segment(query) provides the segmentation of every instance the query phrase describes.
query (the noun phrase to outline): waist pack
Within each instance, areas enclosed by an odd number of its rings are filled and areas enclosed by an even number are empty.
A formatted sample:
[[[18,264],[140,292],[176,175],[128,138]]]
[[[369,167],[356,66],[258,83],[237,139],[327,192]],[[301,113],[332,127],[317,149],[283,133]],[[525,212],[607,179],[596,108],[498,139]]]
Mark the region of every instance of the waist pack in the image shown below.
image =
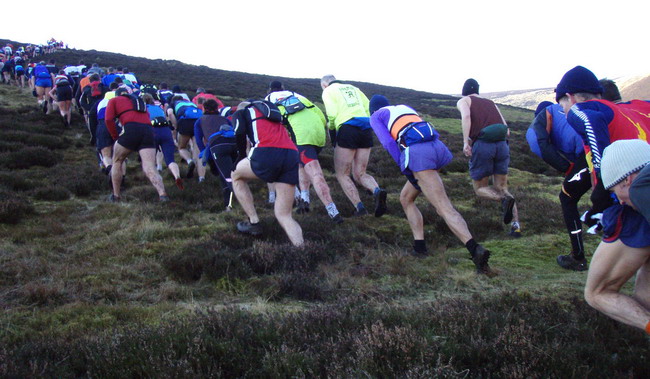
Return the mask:
[[[275,103],[276,105],[281,106],[285,107],[286,113],[290,115],[298,112],[306,108],[306,107],[295,95],[291,95]]]
[[[503,124],[492,124],[482,129],[477,138],[477,139],[486,142],[498,142],[506,140],[507,136],[508,127]]]
[[[433,141],[437,140],[440,134],[426,121],[412,123],[406,127],[399,133],[398,140],[399,144],[403,147],[407,147],[419,143]]]
[[[155,127],[169,127],[170,125],[168,121],[165,117],[161,116],[155,116],[151,121],[152,126]]]

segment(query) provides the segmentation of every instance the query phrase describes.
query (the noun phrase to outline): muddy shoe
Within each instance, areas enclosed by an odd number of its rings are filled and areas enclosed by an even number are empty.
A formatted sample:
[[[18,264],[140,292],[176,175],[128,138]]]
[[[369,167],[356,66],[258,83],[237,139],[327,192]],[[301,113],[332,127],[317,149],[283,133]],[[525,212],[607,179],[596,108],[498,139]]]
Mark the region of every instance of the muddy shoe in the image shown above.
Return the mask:
[[[237,224],[237,228],[239,232],[256,236],[262,234],[262,228],[260,224],[259,223],[255,224],[252,224],[248,221],[242,221]]]
[[[573,257],[571,253],[566,255],[559,255],[557,258],[557,262],[559,266],[563,268],[568,270],[579,271],[584,271],[588,270],[588,264],[586,259],[578,260]]]
[[[512,221],[513,217],[513,208],[515,204],[515,198],[509,195],[507,195],[503,197],[502,202],[503,220],[504,224],[508,224]]]
[[[374,216],[376,217],[380,217],[387,212],[387,208],[386,202],[387,198],[387,193],[385,190],[381,189],[374,196],[375,203],[375,207]]]
[[[488,263],[491,252],[480,245],[479,244],[476,248],[474,256],[471,258],[475,265],[477,274],[485,274],[489,276],[493,273],[491,270]]]
[[[194,174],[194,170],[196,166],[195,162],[193,161],[191,162],[190,162],[188,166],[188,170],[186,176],[186,178],[190,179],[193,178]]]
[[[344,220],[340,213],[335,216],[331,218],[332,222],[334,222],[336,224],[341,224],[345,221]]]

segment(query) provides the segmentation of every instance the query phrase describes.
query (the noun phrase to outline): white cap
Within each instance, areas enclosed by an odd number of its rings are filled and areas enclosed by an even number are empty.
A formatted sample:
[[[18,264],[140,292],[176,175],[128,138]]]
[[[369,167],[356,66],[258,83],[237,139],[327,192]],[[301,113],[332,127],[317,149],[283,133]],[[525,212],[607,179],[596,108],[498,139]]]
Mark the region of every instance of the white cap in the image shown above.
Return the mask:
[[[643,169],[646,165],[650,163],[650,143],[639,139],[632,140],[617,140],[605,148],[601,160],[601,176],[605,189],[609,189],[622,181],[630,175]]]

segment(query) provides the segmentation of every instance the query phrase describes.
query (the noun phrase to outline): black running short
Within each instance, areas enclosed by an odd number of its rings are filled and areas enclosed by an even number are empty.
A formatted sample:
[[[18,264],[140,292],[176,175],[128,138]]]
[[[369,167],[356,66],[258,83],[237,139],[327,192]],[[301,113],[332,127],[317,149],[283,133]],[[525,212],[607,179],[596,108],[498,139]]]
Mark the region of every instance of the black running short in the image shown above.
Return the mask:
[[[56,91],[57,101],[71,101],[73,97],[72,89],[71,86],[67,85],[68,86],[58,86],[56,87]]]
[[[299,155],[297,150],[278,148],[266,147],[258,148],[254,148],[250,157],[251,166],[253,173],[265,182],[270,183],[279,182],[288,184],[297,185],[298,183]]]
[[[179,119],[177,122],[177,131],[182,135],[192,137],[194,136],[194,125],[196,121],[196,119]]]
[[[127,123],[123,128],[122,132],[118,138],[117,142],[122,146],[133,151],[138,151],[147,148],[155,149],[155,140],[152,126],[149,124],[133,123]]]
[[[313,161],[318,161],[318,156],[323,147],[312,145],[301,145],[297,146],[299,153],[300,161],[300,165],[304,167],[307,164]]]
[[[372,129],[368,128],[366,129],[362,129],[358,127],[344,124],[339,129],[336,136],[336,140],[337,146],[350,149],[369,148],[373,147],[373,134]]]

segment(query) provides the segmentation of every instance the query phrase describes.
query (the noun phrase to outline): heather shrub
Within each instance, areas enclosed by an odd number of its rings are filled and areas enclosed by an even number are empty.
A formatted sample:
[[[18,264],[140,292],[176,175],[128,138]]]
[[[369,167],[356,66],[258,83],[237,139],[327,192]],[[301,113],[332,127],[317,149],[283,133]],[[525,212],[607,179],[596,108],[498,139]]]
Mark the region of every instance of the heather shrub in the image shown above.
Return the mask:
[[[0,190],[0,223],[15,224],[19,223],[26,216],[33,213],[34,209],[29,200],[12,192]]]
[[[37,189],[34,193],[34,198],[40,200],[55,201],[59,201],[68,200],[70,197],[70,192],[65,188],[61,186],[48,186]]]
[[[35,166],[50,167],[54,166],[61,161],[62,157],[61,155],[43,147],[26,147],[17,151],[7,153],[0,155],[0,164],[10,169],[26,169]]]

